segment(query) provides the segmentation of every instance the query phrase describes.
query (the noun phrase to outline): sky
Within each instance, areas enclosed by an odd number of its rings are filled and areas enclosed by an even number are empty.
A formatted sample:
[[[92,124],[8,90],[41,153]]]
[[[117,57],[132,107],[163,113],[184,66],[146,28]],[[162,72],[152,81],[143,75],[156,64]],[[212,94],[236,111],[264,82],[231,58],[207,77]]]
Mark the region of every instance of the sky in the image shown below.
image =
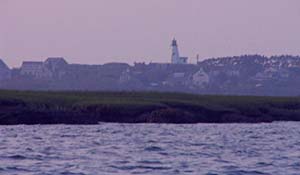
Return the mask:
[[[131,64],[135,62],[169,62],[171,55],[170,45],[173,37],[177,38],[181,55],[190,57],[190,62],[195,62],[197,53],[203,59],[214,57],[219,57],[249,54],[276,55],[286,54],[295,55],[300,55],[300,0],[294,0],[169,0],[44,0],[28,0],[24,1],[16,0],[0,0],[0,57],[11,67],[17,67],[25,60],[43,61],[48,57],[63,56],[70,63],[93,64],[101,64],[109,62],[126,62]]]

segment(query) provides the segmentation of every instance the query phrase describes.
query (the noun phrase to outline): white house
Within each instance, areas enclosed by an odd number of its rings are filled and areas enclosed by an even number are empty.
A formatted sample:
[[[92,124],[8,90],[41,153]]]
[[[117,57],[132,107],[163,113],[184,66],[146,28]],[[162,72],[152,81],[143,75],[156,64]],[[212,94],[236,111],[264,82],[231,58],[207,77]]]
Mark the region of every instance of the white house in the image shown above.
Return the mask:
[[[202,87],[207,84],[209,83],[210,79],[208,74],[201,68],[201,69],[194,74],[193,73],[192,80],[194,85]]]

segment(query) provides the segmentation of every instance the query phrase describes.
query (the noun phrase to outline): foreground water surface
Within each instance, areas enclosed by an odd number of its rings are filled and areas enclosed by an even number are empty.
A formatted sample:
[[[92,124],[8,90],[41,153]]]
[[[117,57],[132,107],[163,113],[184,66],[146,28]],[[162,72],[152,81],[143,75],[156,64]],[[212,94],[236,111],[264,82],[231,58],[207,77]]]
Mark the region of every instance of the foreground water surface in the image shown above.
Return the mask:
[[[187,174],[204,174],[211,175],[220,174],[237,175],[241,174],[252,175],[259,175],[263,174],[278,175],[300,174],[300,123],[286,122],[288,123],[254,124],[206,124],[184,125],[138,124],[102,124],[90,126],[78,125],[72,126],[68,125],[0,126],[0,175],[18,174],[33,175],[74,175],[119,174],[123,175],[130,174],[162,174],[166,175]]]

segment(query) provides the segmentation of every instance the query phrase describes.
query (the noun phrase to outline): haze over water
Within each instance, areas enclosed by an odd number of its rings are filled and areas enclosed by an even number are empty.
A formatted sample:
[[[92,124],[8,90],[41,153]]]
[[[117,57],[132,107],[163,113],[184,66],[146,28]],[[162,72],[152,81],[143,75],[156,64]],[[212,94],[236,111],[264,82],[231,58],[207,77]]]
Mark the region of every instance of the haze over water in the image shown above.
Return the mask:
[[[170,43],[173,36],[178,39],[181,52],[183,56],[189,56],[192,62],[196,61],[195,57],[198,53],[201,59],[205,58],[246,54],[253,54],[276,55],[285,54],[300,55],[300,37],[299,33],[300,29],[300,0],[228,0],[224,1],[208,0],[191,0],[187,1],[177,0],[153,0],[149,1],[133,0],[122,1],[118,0],[93,0],[85,1],[63,0],[51,0],[46,1],[34,0],[19,1],[15,0],[0,0],[0,58],[4,58],[10,66],[19,66],[23,60],[42,60],[50,56],[63,56],[71,63],[99,64],[109,62],[170,62]]]
[[[300,173],[300,124],[291,122],[285,123],[257,124],[203,124],[187,125],[131,124],[103,124],[91,126],[74,126],[62,125],[42,126],[38,125],[32,126],[1,126],[0,131],[0,175],[20,174],[41,175],[94,175],[99,174],[103,175],[128,174],[171,175],[181,174],[232,175],[240,174],[247,175],[295,175]]]

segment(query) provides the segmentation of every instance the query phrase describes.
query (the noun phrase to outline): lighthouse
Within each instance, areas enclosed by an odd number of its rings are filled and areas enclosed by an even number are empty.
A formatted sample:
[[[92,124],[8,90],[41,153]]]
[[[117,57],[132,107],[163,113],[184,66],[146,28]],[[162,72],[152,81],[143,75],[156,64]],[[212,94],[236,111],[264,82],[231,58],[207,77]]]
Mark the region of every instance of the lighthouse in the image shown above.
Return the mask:
[[[176,39],[174,38],[172,41],[171,48],[172,46],[172,50],[171,63],[174,64],[187,64],[188,57],[180,57],[179,51]]]

